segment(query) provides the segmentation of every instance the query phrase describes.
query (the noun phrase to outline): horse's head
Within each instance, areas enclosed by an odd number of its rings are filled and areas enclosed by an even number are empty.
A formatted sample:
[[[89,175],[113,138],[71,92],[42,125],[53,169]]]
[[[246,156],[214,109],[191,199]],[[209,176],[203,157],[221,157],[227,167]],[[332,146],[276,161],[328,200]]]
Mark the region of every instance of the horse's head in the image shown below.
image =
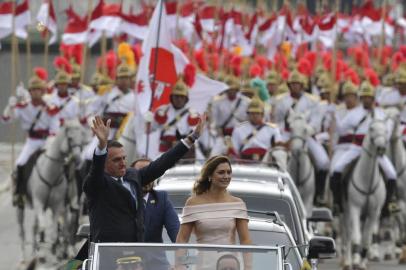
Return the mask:
[[[309,115],[309,112],[301,113],[291,112],[289,115],[288,122],[290,127],[291,133],[290,147],[292,152],[299,151],[303,150],[305,147],[305,143],[308,138],[313,135],[314,131],[314,130],[308,123],[307,119]]]
[[[382,155],[385,153],[388,142],[388,138],[387,125],[386,121],[383,120],[373,119],[369,127],[368,137],[371,144],[378,155]]]
[[[80,123],[79,121],[75,120],[69,120],[71,121],[66,121],[60,131],[64,135],[60,147],[60,151],[66,155],[64,156],[71,156],[75,162],[79,163],[82,149],[85,144],[87,140],[86,131]]]
[[[400,111],[399,107],[391,106],[392,107],[388,107],[384,110],[387,117],[387,119],[392,126],[391,129],[392,132],[391,139],[398,138],[401,136],[400,121]]]

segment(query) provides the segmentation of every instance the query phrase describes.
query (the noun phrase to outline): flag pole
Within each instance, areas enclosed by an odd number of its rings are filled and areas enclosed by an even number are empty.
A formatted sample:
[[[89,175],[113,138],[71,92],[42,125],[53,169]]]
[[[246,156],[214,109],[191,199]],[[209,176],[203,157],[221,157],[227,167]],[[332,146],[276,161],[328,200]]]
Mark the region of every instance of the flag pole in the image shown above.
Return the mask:
[[[332,89],[330,89],[329,101],[330,105],[334,104],[335,103],[336,95],[336,89],[337,83],[336,79],[337,63],[338,38],[337,35],[338,29],[337,25],[339,9],[340,4],[340,0],[336,0],[335,3],[335,23],[336,23],[334,31],[335,33],[335,38],[333,52],[332,67],[332,71],[331,76],[333,84],[332,85]],[[335,118],[333,114],[332,117],[331,125],[329,128],[328,154],[331,159],[333,152],[333,139],[336,127]],[[337,89],[338,91],[338,86]]]
[[[86,69],[87,60],[87,56],[89,48],[88,47],[86,43],[84,43],[83,50],[82,54],[83,53],[81,69],[80,83],[83,83],[84,81]],[[89,28],[90,19],[92,11],[93,4],[93,0],[88,0],[88,4],[87,17],[87,27]],[[87,29],[87,32],[89,32],[89,29]]]
[[[26,52],[27,70],[27,82],[31,76],[32,69],[32,65],[31,49],[31,45],[30,34],[28,30],[27,31],[26,48]]]
[[[382,19],[381,28],[381,32],[379,50],[379,54],[378,63],[379,67],[382,63],[383,57],[384,56],[383,49],[385,45],[385,38],[386,40],[385,31],[385,20],[387,8],[387,0],[383,0],[383,5],[381,15],[381,21]]]
[[[151,99],[149,107],[149,111],[151,111],[153,104],[153,100],[155,93],[155,88],[156,78],[158,59],[158,52],[160,37],[162,15],[163,11],[163,7],[165,0],[162,0],[158,3],[160,3],[159,10],[159,15],[158,22],[157,35],[155,51],[154,67],[151,86]],[[149,151],[150,131],[151,127],[151,123],[147,123],[146,129],[147,133],[146,144],[146,151],[145,156],[148,156]]]
[[[12,28],[11,47],[12,51],[11,60],[11,95],[14,96],[16,95],[16,64],[17,58],[18,42],[17,38],[15,34],[15,23],[16,5],[16,1],[14,0],[12,2]],[[11,165],[13,169],[15,165],[15,140],[16,126],[14,122],[12,123],[11,136]]]

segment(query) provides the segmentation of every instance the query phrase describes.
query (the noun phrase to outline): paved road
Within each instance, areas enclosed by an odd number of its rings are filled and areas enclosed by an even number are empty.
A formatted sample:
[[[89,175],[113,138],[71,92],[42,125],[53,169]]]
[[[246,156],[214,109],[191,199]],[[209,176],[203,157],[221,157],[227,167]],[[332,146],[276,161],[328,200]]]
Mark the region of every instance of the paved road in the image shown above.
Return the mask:
[[[22,269],[20,262],[22,258],[21,251],[19,244],[18,231],[15,210],[11,205],[11,198],[10,191],[8,188],[7,182],[11,178],[9,177],[11,169],[10,160],[10,147],[0,143],[0,244],[0,270]],[[388,261],[390,262],[375,263],[371,264],[369,270],[378,270],[382,269],[397,270],[404,270],[406,266],[400,266],[394,261]],[[339,266],[338,260],[334,260],[330,261],[325,261],[319,265],[319,269],[333,270],[340,269]],[[32,224],[33,215],[30,211],[26,211],[26,224]],[[31,242],[31,233],[29,229],[27,231],[27,239]],[[17,153],[21,146],[16,147]],[[56,268],[47,268],[51,270]]]

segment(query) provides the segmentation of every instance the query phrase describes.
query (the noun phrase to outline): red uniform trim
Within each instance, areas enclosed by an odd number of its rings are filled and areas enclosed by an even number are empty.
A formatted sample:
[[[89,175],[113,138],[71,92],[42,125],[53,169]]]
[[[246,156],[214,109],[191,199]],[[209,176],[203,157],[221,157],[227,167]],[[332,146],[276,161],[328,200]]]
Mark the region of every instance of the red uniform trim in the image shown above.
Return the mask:
[[[166,122],[168,118],[166,112],[165,114],[161,114],[160,111],[157,111],[154,116],[155,121],[159,124],[162,125],[165,123],[166,123]]]
[[[189,115],[187,120],[189,125],[191,126],[195,126],[197,125],[199,121],[199,117],[197,115],[195,116]]]
[[[348,134],[349,135],[342,136],[339,138],[338,143],[352,143],[361,146],[363,142],[365,135],[359,134],[358,135]]]

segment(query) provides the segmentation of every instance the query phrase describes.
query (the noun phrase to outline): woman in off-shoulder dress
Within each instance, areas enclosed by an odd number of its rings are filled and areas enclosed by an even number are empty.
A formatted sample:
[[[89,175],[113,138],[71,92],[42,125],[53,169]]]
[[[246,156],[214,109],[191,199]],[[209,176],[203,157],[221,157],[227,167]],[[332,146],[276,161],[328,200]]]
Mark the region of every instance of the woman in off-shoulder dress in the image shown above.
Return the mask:
[[[251,241],[248,229],[248,218],[246,204],[239,198],[235,197],[228,193],[227,188],[231,180],[232,170],[230,160],[225,156],[214,156],[206,161],[202,169],[200,176],[196,181],[193,188],[193,194],[186,202],[182,215],[181,225],[177,237],[176,243],[188,243],[192,232],[195,234],[197,243],[208,244],[226,244],[224,245],[236,244],[236,238],[237,234],[241,245],[250,245]],[[216,264],[216,259],[206,255],[204,256],[199,256],[201,260],[198,264],[198,269],[213,269],[212,266]],[[244,261],[245,269],[249,268],[250,260],[244,257]]]

